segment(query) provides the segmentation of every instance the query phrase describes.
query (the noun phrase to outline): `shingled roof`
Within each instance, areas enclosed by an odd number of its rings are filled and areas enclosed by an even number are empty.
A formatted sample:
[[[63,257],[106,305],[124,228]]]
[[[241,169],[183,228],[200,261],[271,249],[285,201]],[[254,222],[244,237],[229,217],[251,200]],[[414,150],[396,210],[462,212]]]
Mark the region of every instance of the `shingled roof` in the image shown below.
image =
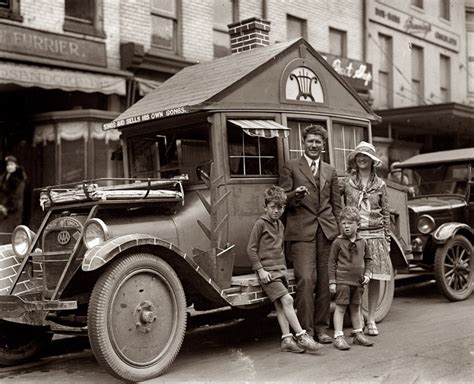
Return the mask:
[[[295,39],[290,41],[231,55],[208,62],[198,64],[185,68],[167,80],[155,90],[133,105],[121,114],[115,120],[125,119],[154,111],[165,110],[181,106],[194,106],[202,104],[256,69],[274,58],[291,46],[297,43],[300,39]]]

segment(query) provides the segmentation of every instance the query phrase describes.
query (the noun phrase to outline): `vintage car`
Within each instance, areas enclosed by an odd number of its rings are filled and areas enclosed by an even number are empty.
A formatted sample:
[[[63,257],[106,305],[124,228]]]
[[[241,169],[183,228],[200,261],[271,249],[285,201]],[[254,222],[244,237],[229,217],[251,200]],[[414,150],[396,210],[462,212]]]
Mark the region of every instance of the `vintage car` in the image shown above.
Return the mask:
[[[474,278],[474,255],[473,251],[474,237],[474,148],[460,149],[422,154],[415,156],[400,163],[403,172],[412,182],[414,193],[408,200],[413,256],[411,263],[413,267],[420,267],[425,271],[434,273],[436,282],[440,290],[449,300],[456,301],[466,299],[472,293]]]
[[[226,308],[249,314],[268,309],[269,301],[251,270],[246,248],[252,225],[263,209],[263,191],[278,181],[278,172],[284,161],[303,155],[301,132],[307,124],[321,124],[327,128],[329,136],[324,157],[344,176],[346,155],[362,140],[371,141],[371,125],[379,119],[362,99],[303,38],[192,66],[182,70],[103,128],[120,130],[125,179],[84,181],[73,185],[52,186],[42,189],[41,203],[47,211],[41,225],[35,232],[24,226],[17,227],[12,236],[12,244],[0,246],[0,365],[17,364],[34,357],[47,346],[53,333],[74,332],[88,334],[93,353],[102,366],[113,375],[126,381],[141,381],[163,374],[179,352],[185,333],[188,313]],[[393,216],[391,258],[394,269],[405,269],[411,256],[405,191],[390,188]],[[376,317],[380,321],[387,314],[393,299],[394,279],[383,283]],[[294,290],[294,280],[290,269],[290,293]]]

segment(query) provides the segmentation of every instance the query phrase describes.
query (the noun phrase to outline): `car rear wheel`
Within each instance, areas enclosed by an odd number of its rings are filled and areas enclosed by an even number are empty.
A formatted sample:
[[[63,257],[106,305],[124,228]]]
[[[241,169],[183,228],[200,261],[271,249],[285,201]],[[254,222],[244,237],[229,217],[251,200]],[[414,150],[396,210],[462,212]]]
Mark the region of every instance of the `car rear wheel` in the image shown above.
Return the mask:
[[[391,277],[392,276],[391,280],[381,280],[380,283],[379,301],[378,302],[375,314],[375,322],[381,322],[385,318],[389,311],[391,307],[393,301],[395,286],[395,279],[394,281],[395,274],[392,266],[390,262]],[[365,319],[367,318],[368,308],[368,293],[367,286],[364,291],[362,302],[362,312]]]
[[[461,235],[457,235],[452,238],[442,247],[436,250],[434,266],[435,276],[436,282],[439,289],[450,301],[458,301],[467,299],[472,292],[473,279],[474,274],[473,269],[474,261],[473,249],[472,245],[468,239]]]
[[[44,327],[33,326],[0,320],[0,365],[5,366],[10,366],[22,364],[33,359],[41,354],[50,344],[53,335],[47,331]]]
[[[133,254],[117,260],[110,265],[98,280],[92,292],[89,304],[88,323],[89,338],[93,352],[100,364],[114,376],[126,381],[136,382],[156,377],[163,373],[172,363],[180,350],[185,333],[187,316],[185,294],[179,279],[174,270],[165,261],[151,254]]]

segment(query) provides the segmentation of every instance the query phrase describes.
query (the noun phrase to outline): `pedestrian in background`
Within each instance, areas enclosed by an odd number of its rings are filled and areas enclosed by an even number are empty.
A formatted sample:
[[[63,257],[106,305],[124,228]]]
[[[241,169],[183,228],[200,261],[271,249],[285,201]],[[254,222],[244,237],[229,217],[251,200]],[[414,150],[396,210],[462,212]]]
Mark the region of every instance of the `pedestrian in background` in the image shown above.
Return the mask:
[[[6,171],[1,175],[0,196],[0,232],[5,232],[9,233],[13,231],[16,226],[21,224],[22,220],[23,206],[24,193],[26,181],[26,174],[23,168],[18,163],[17,159],[13,156],[8,156],[5,158],[6,166]]]
[[[373,342],[364,337],[362,319],[360,314],[362,295],[364,288],[370,280],[372,264],[372,259],[366,241],[359,236],[357,232],[360,221],[359,211],[354,207],[347,206],[342,209],[340,217],[341,235],[336,238],[332,244],[329,260],[329,291],[335,294],[336,307],[334,314],[334,345],[336,349],[347,350],[351,348],[344,338],[343,325],[344,317],[347,307],[349,306],[353,329],[353,344],[365,346],[372,346]]]
[[[366,239],[373,262],[372,276],[368,286],[368,306],[367,329],[368,335],[377,336],[379,332],[376,326],[375,313],[379,299],[380,285],[382,280],[390,281],[392,277],[390,255],[390,216],[386,184],[376,173],[376,167],[382,166],[382,161],[377,157],[375,148],[372,144],[362,141],[357,146],[348,156],[348,176],[343,180],[341,192],[344,198],[345,205],[358,208],[361,218],[359,234],[362,238]]]
[[[296,315],[293,304],[293,299],[288,290],[288,281],[286,264],[283,247],[284,226],[280,219],[285,207],[286,195],[282,188],[274,186],[265,190],[264,205],[265,214],[256,220],[250,236],[247,251],[253,269],[257,274],[263,290],[274,304],[276,309],[277,318],[282,332],[281,351],[299,353],[307,351],[316,352],[321,349],[322,345],[314,341],[301,326]],[[295,336],[290,332],[290,325],[294,332]]]
[[[284,164],[280,172],[279,185],[284,189],[288,196],[286,215],[285,239],[288,243],[289,257],[293,264],[296,281],[296,293],[295,304],[299,321],[304,328],[320,343],[331,343],[332,339],[328,334],[330,314],[330,300],[328,272],[328,260],[331,243],[339,233],[338,220],[341,207],[341,199],[336,171],[334,167],[322,161],[321,156],[328,135],[326,129],[320,125],[309,125],[303,131],[303,141],[304,155],[297,159],[291,160]]]

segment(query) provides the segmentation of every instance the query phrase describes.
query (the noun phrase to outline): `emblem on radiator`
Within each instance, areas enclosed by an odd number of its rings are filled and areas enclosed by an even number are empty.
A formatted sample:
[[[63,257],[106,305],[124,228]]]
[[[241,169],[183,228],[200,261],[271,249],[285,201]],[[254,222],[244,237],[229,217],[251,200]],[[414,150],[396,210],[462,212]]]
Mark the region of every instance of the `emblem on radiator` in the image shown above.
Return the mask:
[[[65,230],[62,231],[61,230],[57,236],[57,240],[59,244],[64,245],[68,244],[71,238],[71,236],[69,232]]]

